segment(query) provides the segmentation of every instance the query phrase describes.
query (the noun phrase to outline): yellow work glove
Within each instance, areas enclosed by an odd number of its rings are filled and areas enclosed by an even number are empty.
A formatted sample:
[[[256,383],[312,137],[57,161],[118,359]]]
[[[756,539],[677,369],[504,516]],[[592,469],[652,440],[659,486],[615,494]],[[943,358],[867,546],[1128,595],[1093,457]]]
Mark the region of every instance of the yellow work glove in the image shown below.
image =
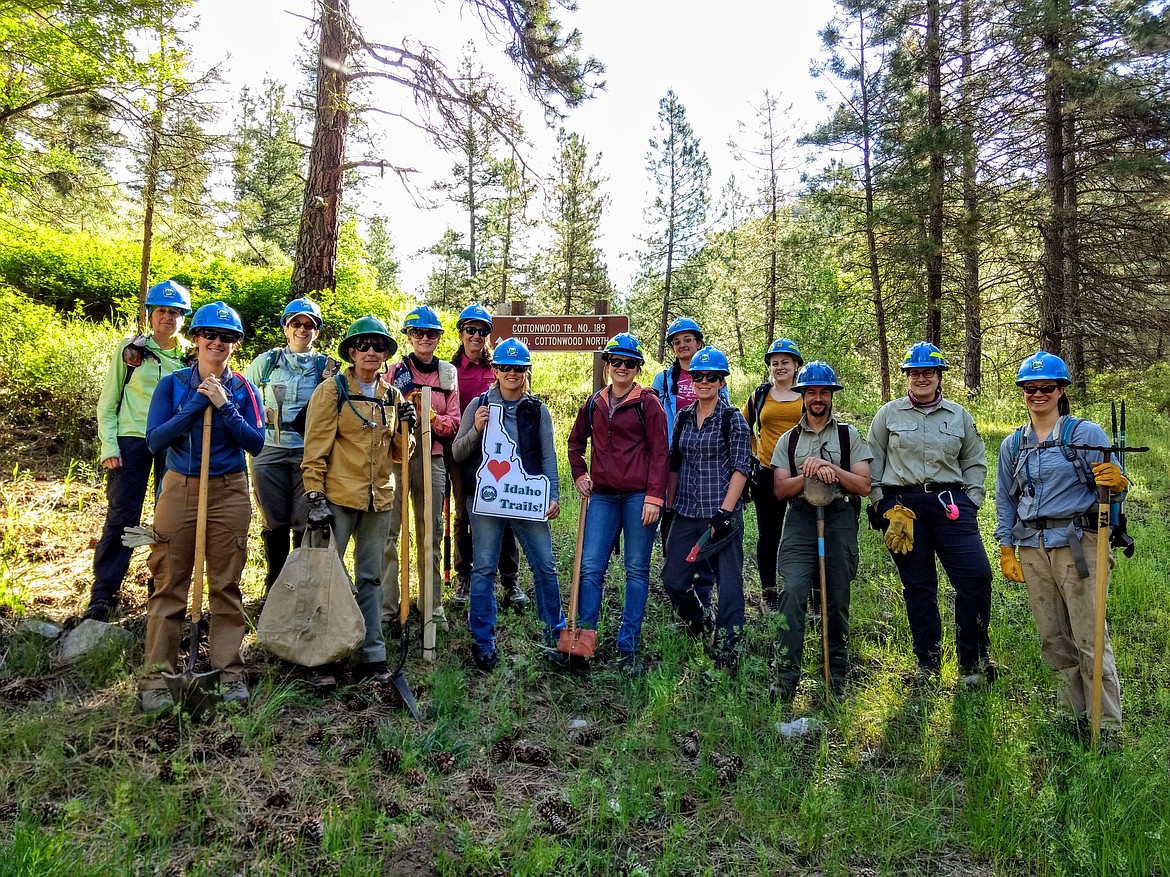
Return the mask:
[[[1020,583],[1025,581],[1023,572],[1020,564],[1016,556],[1014,546],[1001,546],[1001,569],[1005,577],[1010,581]]]
[[[1114,492],[1124,491],[1128,485],[1128,481],[1122,472],[1118,464],[1111,462],[1101,462],[1092,465],[1094,479],[1098,486],[1103,486]]]
[[[909,553],[913,546],[913,530],[916,517],[914,512],[900,504],[896,504],[882,516],[889,522],[885,535],[885,542],[892,553]]]

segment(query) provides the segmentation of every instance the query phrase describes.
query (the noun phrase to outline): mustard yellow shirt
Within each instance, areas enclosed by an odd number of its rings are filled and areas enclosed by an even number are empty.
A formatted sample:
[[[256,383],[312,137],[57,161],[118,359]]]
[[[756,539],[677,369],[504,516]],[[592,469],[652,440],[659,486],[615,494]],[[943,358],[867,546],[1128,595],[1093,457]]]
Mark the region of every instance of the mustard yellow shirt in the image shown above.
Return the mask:
[[[775,448],[780,437],[799,422],[803,411],[802,399],[798,396],[795,400],[784,402],[774,400],[769,393],[766,397],[758,418],[759,437],[757,438],[756,429],[752,429],[750,437],[752,451],[761,465],[770,468]],[[746,420],[751,402],[750,396],[741,410]]]

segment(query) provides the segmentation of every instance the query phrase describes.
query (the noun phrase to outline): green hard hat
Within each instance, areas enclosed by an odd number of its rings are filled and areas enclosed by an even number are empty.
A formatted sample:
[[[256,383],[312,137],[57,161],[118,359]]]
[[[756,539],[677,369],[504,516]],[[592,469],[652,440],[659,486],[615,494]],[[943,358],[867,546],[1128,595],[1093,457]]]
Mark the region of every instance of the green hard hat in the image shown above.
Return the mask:
[[[378,336],[384,339],[389,345],[389,355],[392,356],[397,351],[397,344],[390,335],[385,324],[372,314],[367,314],[354,321],[349,327],[339,345],[339,353],[342,359],[348,362],[352,362],[349,355],[352,339],[362,336]]]

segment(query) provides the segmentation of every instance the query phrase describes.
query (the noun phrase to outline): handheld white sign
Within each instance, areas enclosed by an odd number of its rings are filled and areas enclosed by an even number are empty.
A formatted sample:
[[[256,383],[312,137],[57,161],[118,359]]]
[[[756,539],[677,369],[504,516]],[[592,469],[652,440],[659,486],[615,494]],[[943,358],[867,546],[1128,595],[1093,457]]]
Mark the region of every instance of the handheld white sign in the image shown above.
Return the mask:
[[[550,488],[549,478],[544,475],[529,475],[523,470],[517,446],[503,428],[503,406],[491,403],[488,407],[489,415],[483,438],[483,460],[476,474],[476,491],[472,511],[478,514],[501,517],[544,521],[548,507]]]

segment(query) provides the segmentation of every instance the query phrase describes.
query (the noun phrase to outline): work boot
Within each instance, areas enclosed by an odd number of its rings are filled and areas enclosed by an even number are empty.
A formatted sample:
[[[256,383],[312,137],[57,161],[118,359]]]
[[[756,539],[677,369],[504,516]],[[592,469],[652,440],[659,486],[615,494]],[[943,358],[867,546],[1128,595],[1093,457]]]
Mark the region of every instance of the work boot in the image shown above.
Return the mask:
[[[468,578],[463,576],[457,576],[452,601],[456,606],[466,606],[469,601],[469,595],[470,583]]]
[[[574,675],[579,677],[586,678],[590,675],[591,669],[591,661],[586,657],[579,655],[569,655],[568,668],[569,672]]]
[[[787,679],[779,679],[770,685],[768,692],[770,702],[774,705],[778,704],[785,705],[789,704],[795,699],[797,684]]]
[[[249,692],[245,683],[241,680],[237,680],[223,684],[221,698],[224,703],[232,703],[244,705],[249,701]]]
[[[373,662],[365,662],[357,664],[354,669],[354,676],[355,682],[366,682],[378,684],[390,684],[392,677],[386,661],[375,661]]]
[[[168,689],[162,688],[139,691],[139,705],[142,712],[149,715],[171,709],[175,705]]]
[[[517,581],[509,584],[505,583],[504,588],[505,595],[503,601],[504,607],[509,607],[518,612],[524,609],[528,604],[530,599],[525,593]]]
[[[969,690],[979,689],[993,684],[1005,672],[1003,667],[989,659],[979,666],[972,668],[961,668],[959,682],[962,687]]]
[[[832,701],[838,703],[844,700],[846,696],[846,681],[844,677],[831,677],[829,688],[829,696]]]
[[[101,622],[108,622],[114,611],[114,602],[98,598],[91,601],[89,605],[82,616],[82,620],[93,620]]]
[[[554,648],[544,648],[543,656],[546,661],[556,669],[566,671],[570,669],[570,655],[558,651]]]
[[[626,651],[619,651],[617,664],[619,671],[628,678],[636,678],[645,674],[646,668],[644,664],[640,661],[636,652]]]
[[[767,614],[773,615],[780,613],[780,593],[778,589],[772,588],[768,588],[763,590],[763,611]]]
[[[493,648],[490,651],[484,652],[477,649],[473,649],[472,657],[474,665],[478,671],[484,674],[490,674],[495,670],[499,663],[499,655],[497,650]]]

